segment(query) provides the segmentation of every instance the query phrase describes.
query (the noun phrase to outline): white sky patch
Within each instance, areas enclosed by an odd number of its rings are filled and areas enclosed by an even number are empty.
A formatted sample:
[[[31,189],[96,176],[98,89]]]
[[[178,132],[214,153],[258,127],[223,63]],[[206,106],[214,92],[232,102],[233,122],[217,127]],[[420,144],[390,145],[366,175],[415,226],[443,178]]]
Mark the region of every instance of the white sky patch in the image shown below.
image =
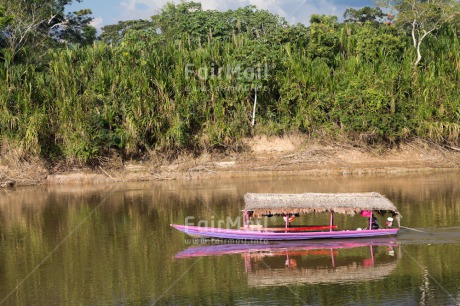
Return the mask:
[[[283,7],[295,6],[294,7],[306,1],[302,0],[243,0],[232,0],[228,1],[214,0],[202,0],[200,1],[196,1],[201,3],[204,10],[213,10],[226,11],[230,9],[236,9],[240,7],[244,7],[250,5],[254,5],[259,9],[267,10],[289,20],[288,12]],[[123,10],[123,14],[120,18],[124,20],[129,19],[148,19],[160,10],[164,5],[171,1],[165,0],[123,0],[120,4]],[[181,2],[180,0],[174,0],[173,2],[177,4]]]
[[[303,4],[294,9],[295,10],[290,12],[290,17],[286,18],[291,24],[302,23],[308,26],[310,18],[312,14],[325,15],[334,15],[338,17],[339,22],[343,22],[343,14],[347,8],[353,8],[358,9],[363,7],[361,6],[356,6],[351,3],[338,3],[333,1],[327,0],[319,0],[313,1],[309,0],[307,1],[302,1]],[[300,1],[292,1],[295,2],[302,2]],[[372,6],[372,3],[368,4]]]
[[[101,17],[97,17],[95,18],[91,21],[90,25],[97,29],[98,36],[101,32],[101,28],[102,28],[104,24],[103,23],[103,19]]]
[[[342,4],[329,0],[230,0],[226,1],[218,0],[194,0],[201,3],[204,10],[214,10],[225,11],[231,9],[235,9],[249,5],[254,5],[259,9],[264,9],[285,18],[289,23],[294,24],[299,22],[308,25],[311,14],[317,14],[336,15],[341,21],[345,9],[354,6],[349,3]],[[139,19],[148,19],[155,14],[167,3],[172,0],[121,0],[120,4],[123,14],[118,18],[122,20]],[[177,4],[181,2],[180,0],[173,0],[173,2]]]
[[[210,0],[202,0],[204,1],[200,1],[204,10],[213,10],[226,11],[230,9],[233,9],[239,6],[243,7],[245,5],[240,3],[244,2],[246,1],[240,1],[236,0],[230,1]]]
[[[249,0],[250,4],[255,6],[260,9],[267,10],[282,17],[289,17],[288,14],[289,13],[285,10],[286,6],[288,9],[288,6],[289,2],[293,2],[295,6],[295,4],[301,1],[289,1],[269,0]]]
[[[309,24],[310,17],[312,14],[327,15],[339,15],[342,11],[335,5],[331,2],[326,0],[320,0],[315,2],[309,1],[303,1],[301,5],[300,5],[292,11],[290,12],[291,16],[287,19],[290,23],[294,24],[299,22],[307,25]],[[343,12],[345,9],[345,7],[349,7],[349,5],[344,5]]]
[[[119,4],[122,8],[122,16],[120,16],[120,20],[144,19],[149,19],[153,15],[166,4],[168,0],[124,0]],[[181,1],[179,1],[172,1],[177,3]]]

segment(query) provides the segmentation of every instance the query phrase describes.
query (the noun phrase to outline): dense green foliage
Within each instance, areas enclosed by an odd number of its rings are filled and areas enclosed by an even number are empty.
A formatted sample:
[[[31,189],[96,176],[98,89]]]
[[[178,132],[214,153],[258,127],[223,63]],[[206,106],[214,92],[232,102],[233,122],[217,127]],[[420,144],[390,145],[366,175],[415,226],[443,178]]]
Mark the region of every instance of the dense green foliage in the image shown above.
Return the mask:
[[[71,44],[85,45],[92,44],[96,37],[96,29],[90,25],[92,11],[87,9],[74,12],[65,13],[65,7],[71,4],[74,0],[29,0],[25,1],[11,0],[0,0],[0,60],[8,62],[22,62],[35,63],[35,65],[43,65],[46,61],[46,55],[50,49],[59,48]],[[83,0],[75,0],[80,3]]]
[[[243,138],[257,133],[276,134],[299,132],[319,137],[339,135],[372,143],[379,142],[393,144],[418,136],[440,143],[458,144],[460,129],[460,57],[459,28],[452,22],[426,38],[426,44],[422,47],[425,55],[418,68],[414,69],[413,62],[416,55],[409,35],[391,22],[350,20],[342,24],[333,16],[312,15],[309,27],[288,24],[282,19],[267,12],[248,7],[228,12],[203,11],[197,3],[184,3],[177,5],[169,4],[149,21],[126,22],[106,27],[101,41],[91,46],[48,50],[48,62],[44,66],[31,62],[4,63],[5,69],[0,70],[0,130],[2,138],[26,153],[40,154],[48,158],[68,158],[89,161],[116,151],[123,156],[131,156],[154,150],[170,152],[233,149],[239,149]],[[251,125],[253,105],[256,91],[258,95],[255,128]],[[372,11],[380,18],[379,11]]]
[[[345,22],[355,22],[363,24],[367,22],[373,23],[377,26],[386,16],[379,7],[373,8],[369,7],[365,7],[361,9],[356,9],[350,8],[346,10],[344,14]]]

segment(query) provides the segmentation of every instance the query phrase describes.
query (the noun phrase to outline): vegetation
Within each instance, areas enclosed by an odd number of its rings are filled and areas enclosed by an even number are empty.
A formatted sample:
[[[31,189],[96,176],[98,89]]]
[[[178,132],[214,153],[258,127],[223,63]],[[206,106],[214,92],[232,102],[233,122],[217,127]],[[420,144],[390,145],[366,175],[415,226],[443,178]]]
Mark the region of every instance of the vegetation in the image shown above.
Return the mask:
[[[300,24],[290,25],[280,17],[251,6],[228,12],[203,11],[199,3],[185,2],[177,5],[169,4],[150,20],[129,21],[105,27],[99,41],[92,43],[88,11],[67,15],[74,23],[73,30],[58,34],[39,25],[31,33],[30,39],[15,56],[11,56],[11,24],[17,22],[14,10],[0,10],[0,62],[4,69],[0,70],[0,132],[3,142],[15,147],[25,154],[35,154],[50,159],[77,159],[84,162],[91,162],[115,152],[123,157],[137,156],[153,150],[171,153],[187,150],[197,152],[205,150],[239,150],[244,137],[260,133],[281,135],[292,132],[299,132],[318,137],[343,137],[362,140],[370,144],[379,142],[394,145],[414,137],[421,137],[440,144],[458,145],[460,129],[460,53],[458,11],[452,10],[449,18],[424,38],[420,48],[424,55],[417,64],[417,73],[414,73],[414,59],[417,55],[407,23],[398,21],[400,15],[384,17],[380,9],[347,10],[345,23],[340,23],[335,16],[312,15],[309,27]],[[37,44],[36,37],[45,37],[54,41],[42,52],[44,43]],[[71,1],[61,1],[60,9]]]
[[[8,18],[8,22],[2,24],[0,19],[0,45],[1,50],[0,57],[9,64],[14,61],[17,62],[28,62],[37,65],[42,65],[47,63],[43,58],[51,49],[67,44],[92,44],[96,37],[96,30],[89,25],[92,19],[90,10],[82,10],[65,14],[65,6],[71,4],[73,0],[30,0],[26,1],[8,0],[0,0],[0,18],[4,14]]]
[[[417,52],[417,58],[414,64],[415,68],[419,64],[422,58],[421,49],[421,45],[425,38],[441,28],[443,25],[447,25],[453,19],[458,17],[460,7],[460,3],[456,0],[432,0],[428,1],[412,0],[398,0],[394,1],[388,0],[379,0],[383,6],[395,8],[398,12],[397,23],[401,26],[406,27],[410,32],[413,42],[413,46]]]

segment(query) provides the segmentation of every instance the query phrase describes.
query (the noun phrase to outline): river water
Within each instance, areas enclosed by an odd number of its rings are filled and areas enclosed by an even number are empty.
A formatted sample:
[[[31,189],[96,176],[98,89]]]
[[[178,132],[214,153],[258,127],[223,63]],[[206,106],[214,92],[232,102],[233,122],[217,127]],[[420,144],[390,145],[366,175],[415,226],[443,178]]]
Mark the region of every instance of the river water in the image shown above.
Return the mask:
[[[136,183],[93,186],[45,186],[0,190],[0,305],[120,305],[165,305],[329,305],[333,304],[438,305],[455,305],[460,303],[460,176],[458,172],[392,176],[316,178],[290,177]],[[220,245],[193,240],[170,227],[171,223],[183,224],[187,221],[217,222],[228,219],[235,227],[243,207],[243,195],[248,192],[278,193],[325,192],[364,192],[375,191],[385,195],[397,205],[403,217],[401,225],[418,230],[401,230],[397,238],[332,241],[298,242],[262,245]],[[359,226],[363,220],[349,221],[338,219],[344,225]],[[323,222],[321,217],[312,217],[313,222]]]

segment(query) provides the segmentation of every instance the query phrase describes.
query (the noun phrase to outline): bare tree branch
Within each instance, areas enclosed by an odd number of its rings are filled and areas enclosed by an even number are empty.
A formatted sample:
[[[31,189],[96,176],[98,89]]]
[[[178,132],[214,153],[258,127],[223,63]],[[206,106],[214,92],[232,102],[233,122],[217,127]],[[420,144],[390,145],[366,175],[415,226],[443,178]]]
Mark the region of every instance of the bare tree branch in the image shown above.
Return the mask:
[[[407,29],[408,24],[411,27],[410,32],[413,45],[417,53],[417,57],[414,63],[414,68],[418,66],[422,58],[421,47],[423,42],[427,36],[432,34],[439,29],[445,24],[460,14],[460,5],[458,1],[454,0],[429,0],[425,1],[419,0],[377,0],[377,4],[380,6],[394,9],[398,11],[396,22],[398,24],[402,27]]]

